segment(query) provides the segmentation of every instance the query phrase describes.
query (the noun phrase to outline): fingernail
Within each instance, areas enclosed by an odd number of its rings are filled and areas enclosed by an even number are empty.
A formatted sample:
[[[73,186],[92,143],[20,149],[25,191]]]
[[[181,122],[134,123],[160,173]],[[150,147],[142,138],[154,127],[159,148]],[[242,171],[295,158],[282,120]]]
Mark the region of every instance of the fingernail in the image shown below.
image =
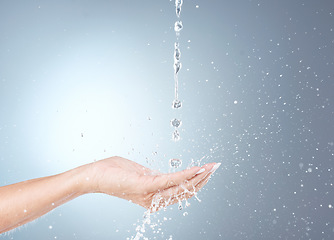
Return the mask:
[[[205,170],[206,169],[202,168],[194,175],[197,175],[204,172]]]
[[[216,163],[210,171],[210,173],[213,173],[220,167],[221,163],[217,163],[217,165]]]

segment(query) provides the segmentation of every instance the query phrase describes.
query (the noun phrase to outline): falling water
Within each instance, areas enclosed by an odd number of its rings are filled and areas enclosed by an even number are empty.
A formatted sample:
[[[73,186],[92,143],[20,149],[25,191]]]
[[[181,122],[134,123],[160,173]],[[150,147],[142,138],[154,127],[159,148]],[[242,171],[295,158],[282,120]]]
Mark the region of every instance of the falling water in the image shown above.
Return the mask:
[[[174,29],[176,34],[176,41],[174,45],[174,61],[173,65],[174,69],[175,94],[175,96],[172,105],[173,109],[178,109],[182,107],[182,103],[179,99],[178,92],[178,74],[182,67],[182,65],[180,61],[181,53],[179,43],[180,30],[181,31],[183,27],[182,21],[180,19],[181,9],[183,2],[183,0],[175,0],[175,3],[177,20],[174,25]],[[174,118],[176,119],[171,120],[171,124],[174,129],[172,136],[173,141],[179,141],[180,139],[180,134],[178,129],[181,125],[181,120]],[[181,160],[177,159],[171,159],[170,162],[170,166],[174,168],[177,168],[181,166],[182,162]]]

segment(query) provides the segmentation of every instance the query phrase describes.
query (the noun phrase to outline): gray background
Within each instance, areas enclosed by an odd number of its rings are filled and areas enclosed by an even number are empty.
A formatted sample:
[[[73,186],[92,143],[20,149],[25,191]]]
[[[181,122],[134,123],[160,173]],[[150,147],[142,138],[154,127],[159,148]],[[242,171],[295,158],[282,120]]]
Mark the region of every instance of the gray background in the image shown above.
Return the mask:
[[[144,235],[150,239],[167,239],[172,235],[174,239],[334,239],[334,202],[333,179],[334,129],[333,125],[334,57],[334,1],[330,0],[265,0],[200,0],[184,0],[181,16],[184,26],[180,36],[181,60],[183,67],[180,72],[180,98],[183,102],[183,108],[175,112],[171,107],[173,96],[173,55],[175,10],[173,1],[75,1],[16,1],[2,0],[0,4],[0,185],[58,173],[89,162],[115,155],[119,155],[164,172],[169,172],[168,158],[180,157],[183,161],[183,168],[205,156],[201,163],[222,162],[222,166],[209,183],[199,194],[200,203],[192,198],[191,207],[181,211],[174,207],[153,216],[154,229],[148,228]],[[0,239],[125,239],[135,235],[135,227],[142,222],[143,209],[120,199],[94,194],[81,197],[57,209],[38,220],[9,234],[1,235]],[[175,117],[182,119],[181,142],[172,142],[170,120]]]

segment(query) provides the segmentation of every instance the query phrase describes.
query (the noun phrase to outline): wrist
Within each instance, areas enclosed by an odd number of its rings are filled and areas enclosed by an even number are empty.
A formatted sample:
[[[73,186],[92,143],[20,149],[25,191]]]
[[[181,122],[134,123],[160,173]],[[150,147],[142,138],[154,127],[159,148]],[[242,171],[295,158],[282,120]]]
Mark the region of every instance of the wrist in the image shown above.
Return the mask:
[[[92,176],[91,171],[91,164],[87,164],[76,168],[69,171],[64,174],[67,174],[69,179],[70,179],[73,190],[73,192],[77,193],[77,195],[82,195],[95,192],[95,190]]]

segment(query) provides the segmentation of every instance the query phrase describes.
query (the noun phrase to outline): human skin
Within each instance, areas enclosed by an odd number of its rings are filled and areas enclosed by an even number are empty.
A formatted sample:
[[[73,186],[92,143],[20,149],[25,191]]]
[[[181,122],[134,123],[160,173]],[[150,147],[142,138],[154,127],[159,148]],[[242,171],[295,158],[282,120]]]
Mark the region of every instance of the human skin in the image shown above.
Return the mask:
[[[13,229],[31,221],[45,214],[55,208],[73,199],[85,194],[92,193],[102,193],[125,199],[141,206],[153,212],[182,200],[187,199],[195,195],[197,191],[207,183],[212,173],[218,168],[220,164],[213,163],[207,164],[201,167],[196,166],[179,172],[167,174],[157,173],[141,165],[127,159],[119,157],[112,157],[82,166],[60,174],[26,181],[6,186],[0,187],[0,234]]]

